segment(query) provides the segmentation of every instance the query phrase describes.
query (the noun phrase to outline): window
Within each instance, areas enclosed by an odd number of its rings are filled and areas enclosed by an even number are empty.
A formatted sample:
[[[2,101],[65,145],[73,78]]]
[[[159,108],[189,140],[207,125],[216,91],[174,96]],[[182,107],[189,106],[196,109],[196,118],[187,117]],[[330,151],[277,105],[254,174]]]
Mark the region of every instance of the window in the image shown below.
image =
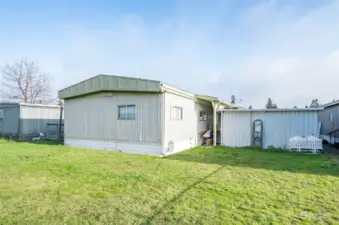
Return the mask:
[[[4,110],[2,109],[0,109],[0,119],[3,119],[4,117]]]
[[[118,106],[118,119],[132,120],[136,118],[136,116],[135,105],[121,105],[123,106]]]
[[[183,109],[180,107],[175,107],[177,106],[173,107],[172,106],[171,115],[171,119],[174,120],[182,120],[183,118]]]
[[[333,116],[331,112],[329,115],[329,121],[333,121]]]
[[[203,111],[200,111],[200,121],[206,121],[207,119],[207,113]]]

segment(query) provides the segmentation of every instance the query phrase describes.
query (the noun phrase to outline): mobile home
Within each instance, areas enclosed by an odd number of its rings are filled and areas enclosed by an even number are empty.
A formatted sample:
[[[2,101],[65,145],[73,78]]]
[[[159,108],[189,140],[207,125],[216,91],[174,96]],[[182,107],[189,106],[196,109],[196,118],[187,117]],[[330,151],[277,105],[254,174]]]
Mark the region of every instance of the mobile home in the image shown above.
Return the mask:
[[[65,122],[64,135],[64,143],[69,146],[127,152],[161,156],[170,154],[194,147],[200,144],[199,132],[211,129],[214,135],[214,145],[216,142],[217,124],[216,109],[227,105],[215,97],[196,95],[159,81],[108,75],[99,75],[59,91],[59,98],[64,100],[64,118]]]
[[[33,137],[39,136],[42,132],[46,138],[57,139],[59,134],[60,118],[62,115],[61,107],[57,105],[28,104],[28,103],[0,103],[0,135],[3,137],[24,140],[29,140]],[[61,117],[61,130],[63,125],[63,121]]]
[[[337,100],[323,105],[324,109],[323,111],[319,113],[319,120],[322,124],[321,131],[322,138],[333,144],[338,143],[339,143],[339,100]]]

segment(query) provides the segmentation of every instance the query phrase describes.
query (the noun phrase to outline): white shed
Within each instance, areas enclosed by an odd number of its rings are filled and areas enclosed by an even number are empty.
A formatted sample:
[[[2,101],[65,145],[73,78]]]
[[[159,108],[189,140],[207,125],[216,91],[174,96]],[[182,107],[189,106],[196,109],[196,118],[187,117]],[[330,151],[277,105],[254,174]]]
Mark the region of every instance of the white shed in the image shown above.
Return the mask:
[[[320,125],[318,121],[318,112],[323,109],[318,108],[316,109],[279,109],[249,110],[245,109],[231,110],[219,110],[221,118],[221,145],[233,147],[246,147],[252,145],[253,136],[253,124],[255,120],[261,120],[263,129],[262,138],[262,147],[267,148],[272,147],[286,149],[290,138],[297,136],[319,135]]]

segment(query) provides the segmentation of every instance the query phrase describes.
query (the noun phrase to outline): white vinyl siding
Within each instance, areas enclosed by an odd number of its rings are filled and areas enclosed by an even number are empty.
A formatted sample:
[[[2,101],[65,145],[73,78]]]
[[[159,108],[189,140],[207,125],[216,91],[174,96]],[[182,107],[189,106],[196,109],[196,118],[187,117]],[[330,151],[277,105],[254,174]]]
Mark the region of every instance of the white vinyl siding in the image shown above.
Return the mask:
[[[212,117],[212,107],[211,103],[207,102],[203,105],[195,102],[195,100],[188,97],[185,97],[171,93],[165,92],[165,117],[164,126],[165,130],[164,145],[164,154],[170,154],[191,148],[197,146],[199,142],[199,132],[207,130],[209,125],[212,125],[210,120]],[[207,112],[206,118],[208,119],[200,121],[200,111]],[[172,113],[174,108],[179,108],[183,110],[177,110],[177,114]],[[180,120],[175,120],[174,118],[178,119],[180,116],[180,111],[182,111]],[[173,116],[178,114],[179,116]]]
[[[60,107],[42,107],[26,105],[21,105],[20,108],[20,133],[24,136],[35,135],[39,133],[45,133],[47,136],[47,130],[48,124],[54,124],[58,125],[60,121]]]
[[[107,95],[100,93],[94,95],[72,99],[65,99],[65,139],[70,138],[96,140],[123,141],[146,142],[161,143],[162,129],[161,117],[162,101],[161,94],[125,93],[115,93],[112,95]],[[119,113],[118,106],[124,106],[135,105],[135,119],[119,119]]]
[[[228,112],[221,112],[221,141],[223,146],[240,147],[250,146],[251,142],[253,121],[259,119],[263,121],[263,147],[267,148],[271,146],[277,148],[281,148],[286,149],[288,146],[289,139],[296,136],[318,135],[318,111],[284,111],[270,112],[230,111]]]

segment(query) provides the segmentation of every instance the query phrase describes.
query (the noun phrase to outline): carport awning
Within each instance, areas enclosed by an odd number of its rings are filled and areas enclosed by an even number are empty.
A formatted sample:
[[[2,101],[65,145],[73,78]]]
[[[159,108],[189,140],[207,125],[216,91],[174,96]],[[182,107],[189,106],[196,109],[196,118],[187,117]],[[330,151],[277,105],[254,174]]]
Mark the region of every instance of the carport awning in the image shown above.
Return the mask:
[[[231,105],[224,102],[215,97],[210,96],[196,95],[196,98],[202,100],[208,101],[211,102],[213,109],[213,145],[216,146],[217,134],[217,111],[220,107],[225,108],[232,108],[232,106]]]

